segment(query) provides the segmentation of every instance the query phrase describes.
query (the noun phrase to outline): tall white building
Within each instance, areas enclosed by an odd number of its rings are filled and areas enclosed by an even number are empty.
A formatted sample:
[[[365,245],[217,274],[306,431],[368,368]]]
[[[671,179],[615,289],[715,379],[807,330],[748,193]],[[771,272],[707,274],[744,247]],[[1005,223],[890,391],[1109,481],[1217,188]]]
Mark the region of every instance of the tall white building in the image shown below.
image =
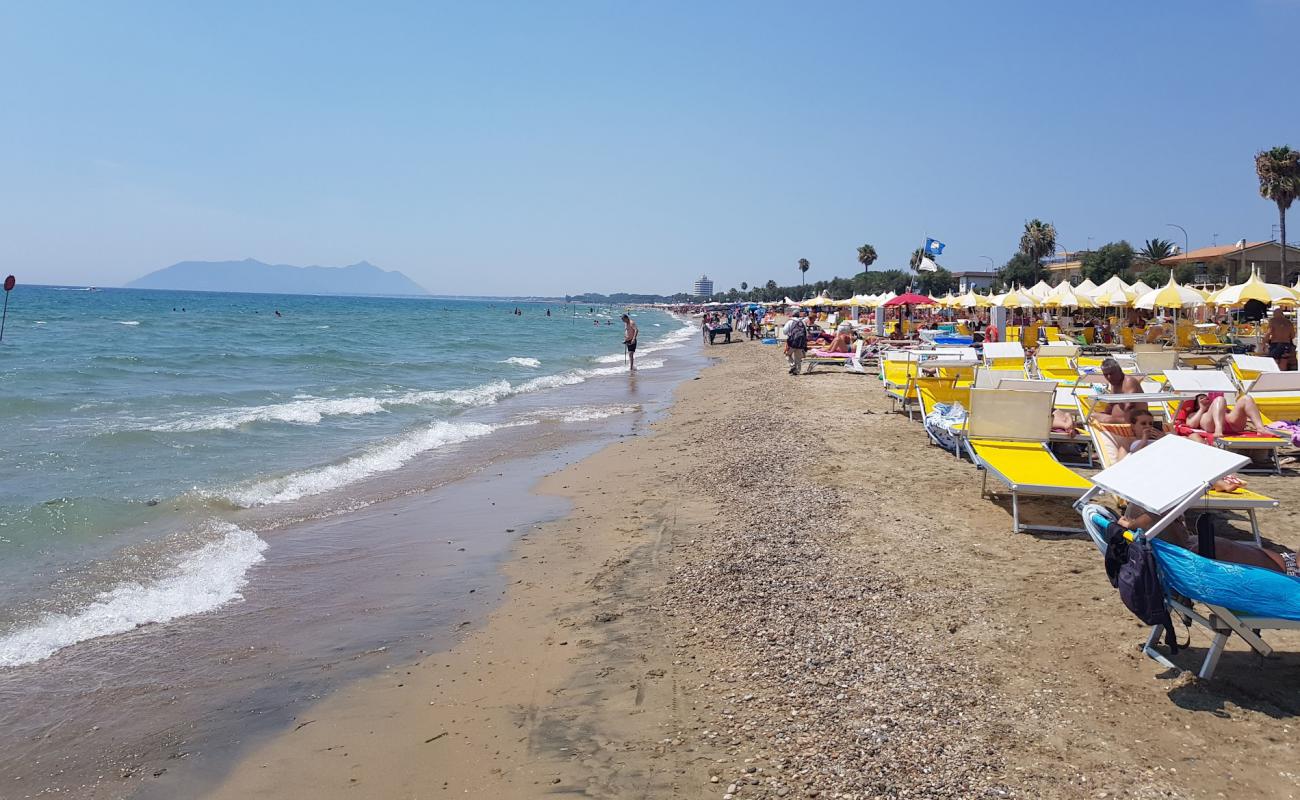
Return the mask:
[[[693,294],[698,297],[705,297],[710,296],[714,293],[713,285],[713,281],[705,275],[695,281],[693,285]]]

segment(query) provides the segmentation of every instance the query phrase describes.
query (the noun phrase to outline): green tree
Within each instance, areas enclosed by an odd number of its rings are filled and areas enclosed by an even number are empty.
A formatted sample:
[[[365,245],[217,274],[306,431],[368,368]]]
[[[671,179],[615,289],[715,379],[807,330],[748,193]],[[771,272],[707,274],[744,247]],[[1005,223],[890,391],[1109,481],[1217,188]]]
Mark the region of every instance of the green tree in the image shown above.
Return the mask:
[[[1258,152],[1255,157],[1256,172],[1259,179],[1261,197],[1274,201],[1278,208],[1281,246],[1281,279],[1285,280],[1287,274],[1286,231],[1285,214],[1300,192],[1300,153],[1286,145]]]
[[[941,267],[934,272],[922,272],[918,274],[918,286],[921,292],[932,297],[937,297],[955,290],[957,283],[951,272]]]
[[[797,263],[797,267],[801,273],[801,287],[806,285],[806,274],[810,267],[810,262],[805,258],[800,258]]]
[[[1127,241],[1106,243],[1096,250],[1086,253],[1082,259],[1082,271],[1085,277],[1097,284],[1104,282],[1114,275],[1122,275],[1130,270],[1133,266],[1135,254],[1133,249]],[[1162,272],[1167,280],[1169,269],[1154,264],[1155,269]]]
[[[922,248],[916,248],[912,253],[909,259],[909,265],[912,270],[917,271],[921,263],[922,258],[926,256],[926,254]]]
[[[864,271],[869,271],[870,267],[878,258],[877,252],[873,246],[869,244],[865,244],[857,248],[857,260],[863,267]]]
[[[1027,254],[1018,252],[1009,259],[998,272],[998,279],[1007,287],[1018,285],[1029,288],[1043,278],[1044,271],[1039,260]]]
[[[1170,241],[1157,238],[1146,240],[1142,249],[1136,254],[1141,261],[1151,264],[1157,263],[1176,254],[1174,244]]]
[[[1185,284],[1194,282],[1196,278],[1196,267],[1192,264],[1182,264],[1173,270],[1174,277],[1178,283]]]
[[[763,295],[765,301],[777,301],[783,299],[780,295],[777,283],[773,280],[769,279],[764,286]]]
[[[1053,225],[1036,218],[1025,224],[1019,245],[1019,252],[1025,255],[1037,263],[1041,263],[1042,259],[1055,252],[1057,233]]]
[[[1170,270],[1159,266],[1154,266],[1145,270],[1139,275],[1139,279],[1148,285],[1154,288],[1158,288],[1166,284],[1169,278]]]

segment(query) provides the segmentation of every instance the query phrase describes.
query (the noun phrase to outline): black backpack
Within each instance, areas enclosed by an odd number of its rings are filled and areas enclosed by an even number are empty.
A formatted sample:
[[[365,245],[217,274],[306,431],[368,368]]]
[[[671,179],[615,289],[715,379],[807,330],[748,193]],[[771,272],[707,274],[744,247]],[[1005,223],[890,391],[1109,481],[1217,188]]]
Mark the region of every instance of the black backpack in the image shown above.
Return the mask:
[[[1124,536],[1124,529],[1113,521],[1108,527],[1105,560],[1106,571],[1112,585],[1116,587],[1125,606],[1145,624],[1164,626],[1166,644],[1174,654],[1179,648],[1171,617],[1165,604],[1165,593],[1159,577],[1154,552],[1150,544],[1144,537],[1138,536],[1130,543]]]
[[[792,349],[807,349],[807,331],[802,321],[798,321],[787,338],[787,346]]]

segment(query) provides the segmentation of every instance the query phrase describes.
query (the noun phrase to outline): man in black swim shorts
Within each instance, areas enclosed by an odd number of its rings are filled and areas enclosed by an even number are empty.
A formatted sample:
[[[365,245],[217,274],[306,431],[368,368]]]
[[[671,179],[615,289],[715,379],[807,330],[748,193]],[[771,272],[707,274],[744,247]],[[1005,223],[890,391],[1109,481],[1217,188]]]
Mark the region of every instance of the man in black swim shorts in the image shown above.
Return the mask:
[[[627,349],[630,371],[635,371],[635,359],[634,355],[637,343],[638,329],[636,325],[630,318],[628,314],[623,314],[621,318],[625,325],[625,338],[624,343]]]

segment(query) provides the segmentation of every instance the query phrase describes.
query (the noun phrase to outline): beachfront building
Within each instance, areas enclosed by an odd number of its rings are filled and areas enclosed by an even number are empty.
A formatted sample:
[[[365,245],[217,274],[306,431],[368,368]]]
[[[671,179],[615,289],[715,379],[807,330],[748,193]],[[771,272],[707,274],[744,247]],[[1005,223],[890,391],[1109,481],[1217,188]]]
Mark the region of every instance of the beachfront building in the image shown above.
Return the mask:
[[[1300,251],[1289,244],[1286,249],[1287,275],[1281,274],[1281,245],[1276,241],[1260,241],[1199,248],[1161,260],[1160,264],[1173,268],[1191,264],[1196,268],[1195,283],[1221,283],[1225,280],[1234,284],[1248,277],[1252,268],[1259,273],[1262,280],[1273,283],[1294,284],[1300,268]]]
[[[693,290],[692,294],[697,297],[708,297],[713,295],[713,281],[705,275],[695,281],[693,285]]]
[[[962,294],[971,291],[990,288],[996,277],[996,273],[984,271],[958,271],[952,273],[954,279],[958,281],[959,288],[958,293]]]
[[[1078,283],[1083,277],[1083,265],[1081,260],[1071,259],[1048,264],[1045,268],[1047,273],[1047,282],[1053,285],[1063,283]]]

